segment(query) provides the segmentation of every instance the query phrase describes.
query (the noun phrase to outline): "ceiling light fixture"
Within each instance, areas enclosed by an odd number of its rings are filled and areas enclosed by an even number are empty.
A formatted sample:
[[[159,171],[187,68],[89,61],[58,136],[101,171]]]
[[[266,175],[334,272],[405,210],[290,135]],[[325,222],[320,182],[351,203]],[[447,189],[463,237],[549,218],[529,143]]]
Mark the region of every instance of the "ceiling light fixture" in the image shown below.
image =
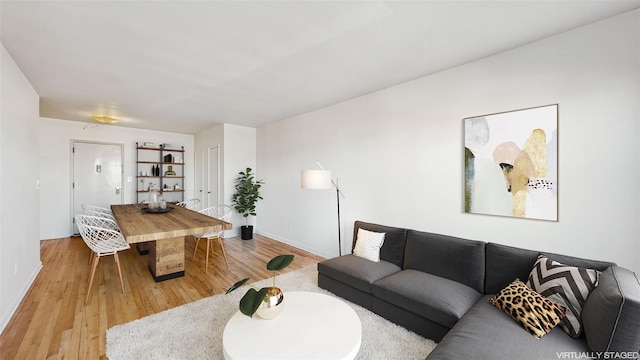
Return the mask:
[[[105,124],[115,124],[120,122],[120,120],[116,118],[107,116],[92,116],[93,120]]]

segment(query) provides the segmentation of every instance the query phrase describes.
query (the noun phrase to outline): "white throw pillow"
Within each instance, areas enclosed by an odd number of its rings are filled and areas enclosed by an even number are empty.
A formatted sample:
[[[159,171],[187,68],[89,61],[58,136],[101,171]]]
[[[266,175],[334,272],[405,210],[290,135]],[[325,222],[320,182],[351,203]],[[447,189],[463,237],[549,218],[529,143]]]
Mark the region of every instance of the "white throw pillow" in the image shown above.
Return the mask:
[[[376,262],[380,262],[380,249],[384,243],[385,233],[379,233],[366,230],[359,228],[358,230],[356,244],[353,253],[354,255]]]

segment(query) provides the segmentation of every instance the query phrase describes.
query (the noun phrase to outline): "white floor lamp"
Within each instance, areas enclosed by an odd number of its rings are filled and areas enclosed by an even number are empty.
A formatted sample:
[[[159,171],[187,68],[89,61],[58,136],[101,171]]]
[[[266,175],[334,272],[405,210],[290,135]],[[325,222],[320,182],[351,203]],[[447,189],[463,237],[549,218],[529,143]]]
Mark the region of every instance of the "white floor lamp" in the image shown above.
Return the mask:
[[[332,185],[336,190],[337,205],[338,227],[339,256],[342,256],[341,233],[340,208],[340,195],[344,196],[340,190],[337,178],[335,182],[331,179],[331,170],[325,170],[317,160],[316,163],[321,170],[302,170],[301,175],[301,187],[304,189],[330,189]]]

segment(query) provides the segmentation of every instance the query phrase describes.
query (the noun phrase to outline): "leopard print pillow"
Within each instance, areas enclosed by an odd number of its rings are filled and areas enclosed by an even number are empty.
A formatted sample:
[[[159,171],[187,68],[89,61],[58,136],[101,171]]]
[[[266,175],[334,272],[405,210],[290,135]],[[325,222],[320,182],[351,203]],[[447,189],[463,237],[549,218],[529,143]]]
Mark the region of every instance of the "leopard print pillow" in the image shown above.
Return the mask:
[[[513,282],[503,289],[494,297],[488,300],[490,303],[500,309],[519,323],[525,329],[538,339],[549,333],[565,317],[567,309],[551,300],[548,299],[527,287],[521,280],[515,279]]]

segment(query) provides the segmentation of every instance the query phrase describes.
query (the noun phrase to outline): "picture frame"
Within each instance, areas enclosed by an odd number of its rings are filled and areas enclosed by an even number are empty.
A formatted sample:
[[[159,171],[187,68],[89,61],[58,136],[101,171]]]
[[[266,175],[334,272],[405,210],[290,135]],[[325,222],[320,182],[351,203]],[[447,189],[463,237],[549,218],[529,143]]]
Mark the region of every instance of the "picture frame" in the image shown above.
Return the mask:
[[[559,103],[523,109],[463,118],[464,136],[464,213],[504,216],[551,221],[558,221],[558,131]]]

